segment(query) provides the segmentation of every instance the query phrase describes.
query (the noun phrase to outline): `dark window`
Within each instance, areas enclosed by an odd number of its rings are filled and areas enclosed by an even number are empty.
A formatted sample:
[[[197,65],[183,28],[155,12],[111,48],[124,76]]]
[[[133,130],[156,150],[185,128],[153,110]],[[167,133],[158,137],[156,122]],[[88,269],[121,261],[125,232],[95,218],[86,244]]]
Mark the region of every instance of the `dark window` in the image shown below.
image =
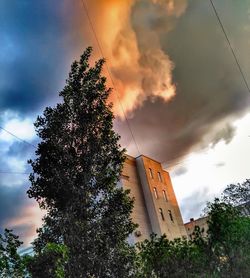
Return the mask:
[[[153,172],[151,168],[149,168],[149,172],[150,178],[154,179],[153,178]]]
[[[161,183],[162,181],[162,177],[160,172],[156,173],[158,174],[158,179]]]
[[[169,216],[171,221],[174,222],[171,210],[168,210]]]
[[[129,176],[127,175],[121,174],[121,178],[124,180],[128,180],[127,181],[129,180]]]
[[[162,208],[159,208],[159,212],[163,221],[165,220]]]
[[[158,193],[156,187],[153,188],[154,194],[156,199],[158,199]]]
[[[167,194],[165,190],[163,190],[163,196],[165,201],[167,202],[168,201]]]

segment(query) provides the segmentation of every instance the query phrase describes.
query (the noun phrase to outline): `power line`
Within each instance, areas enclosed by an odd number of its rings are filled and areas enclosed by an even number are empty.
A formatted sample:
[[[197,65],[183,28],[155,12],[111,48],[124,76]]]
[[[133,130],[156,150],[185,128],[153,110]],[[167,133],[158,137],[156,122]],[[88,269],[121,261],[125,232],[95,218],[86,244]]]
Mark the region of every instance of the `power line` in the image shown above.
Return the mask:
[[[26,144],[27,144],[35,148],[36,148],[36,146],[30,143],[25,140],[22,139],[13,133],[4,128],[0,126],[0,130],[1,129],[12,136]]]
[[[217,11],[215,6],[213,2],[213,0],[210,0],[211,5],[214,11],[216,17],[221,28],[223,32],[230,49],[237,65],[241,75],[249,93],[250,93],[250,89],[247,81],[243,71],[241,67],[237,57],[234,50],[233,49],[224,27],[222,22]]]
[[[213,0],[210,0],[210,2],[216,17],[224,35],[228,44],[235,61],[239,71],[242,77],[243,81],[244,82],[247,89],[250,94],[250,88],[248,84],[247,80],[239,62],[239,61],[233,48],[230,41],[223,24],[218,13],[216,8],[213,2]],[[189,159],[183,160],[185,161],[174,163],[172,166],[170,162],[170,167],[174,167],[178,165],[183,166],[185,162],[191,160]]]
[[[36,148],[36,146],[30,143],[25,140],[22,139],[13,133],[4,128],[0,126],[0,130],[1,129],[15,138],[26,144],[31,146],[35,148]],[[6,171],[0,170],[0,174],[7,174],[22,175],[27,175],[31,173],[26,172],[22,172]]]
[[[115,83],[110,70],[107,62],[106,61],[105,65],[109,76],[112,83],[114,89],[116,93],[116,96],[118,100],[120,106],[125,119],[129,130],[131,134],[132,139],[134,142],[139,155],[141,154],[139,147],[135,139],[132,129],[130,125],[124,109],[120,99],[119,96],[118,91],[116,88]],[[102,48],[100,43],[96,32],[93,24],[91,20],[85,0],[81,0],[82,4],[88,19],[90,27],[94,35],[95,40],[96,40],[100,53],[102,57],[105,57],[103,53]]]
[[[248,91],[250,92],[250,89],[247,81],[243,71],[241,67],[237,57],[233,49],[224,27],[212,0],[210,0],[210,2],[212,6],[219,23],[224,34],[231,51],[236,63],[244,82]],[[105,66],[106,64],[107,71],[113,86],[116,92],[117,98],[119,102],[122,112],[126,121],[132,137],[132,139],[134,142],[138,152],[140,154],[139,148],[136,141],[128,120],[125,113],[123,106],[121,102],[118,94],[118,90],[116,88],[115,83],[108,65],[106,62]],[[88,11],[87,4],[85,0],[81,0],[84,9],[86,14],[92,31],[94,35],[94,37],[97,43],[101,56],[104,57],[104,53],[103,53],[101,45],[96,32],[93,24]],[[185,162],[189,160],[185,160],[182,162],[173,163],[166,163],[171,165],[171,167],[174,167],[178,165],[183,165],[184,161]]]
[[[25,172],[19,172],[5,171],[1,171],[0,169],[0,174],[12,174],[23,175],[27,175],[31,173]]]

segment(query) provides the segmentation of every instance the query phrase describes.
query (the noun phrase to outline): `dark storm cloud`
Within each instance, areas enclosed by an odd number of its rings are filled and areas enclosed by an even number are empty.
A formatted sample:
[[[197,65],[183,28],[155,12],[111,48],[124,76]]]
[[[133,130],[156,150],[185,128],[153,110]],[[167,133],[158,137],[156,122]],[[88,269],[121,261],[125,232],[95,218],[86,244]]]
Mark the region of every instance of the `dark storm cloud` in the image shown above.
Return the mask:
[[[4,127],[12,120],[19,122],[26,120],[30,122],[34,121],[36,116],[47,105],[53,105],[58,99],[58,92],[62,89],[72,60],[78,56],[83,49],[83,38],[81,30],[75,30],[74,13],[75,6],[79,6],[79,1],[74,2],[65,0],[61,1],[51,0],[38,1],[28,0],[20,1],[0,1],[0,119],[0,125]],[[13,137],[12,140],[3,139],[0,143],[0,172],[5,172],[0,174],[0,230],[10,223],[12,227],[26,239],[34,232],[34,226],[37,221],[34,209],[34,202],[28,199],[26,192],[29,186],[28,175],[6,173],[9,172],[30,172],[30,166],[26,163],[28,159],[33,157],[35,151],[33,147],[20,141]],[[38,139],[31,136],[29,142],[36,146]],[[19,132],[26,125],[19,127]],[[9,130],[15,134],[16,130]]]
[[[33,200],[29,199],[26,193],[29,186],[28,174],[21,174],[30,172],[30,166],[25,162],[30,158],[34,157],[34,148],[31,146],[18,141],[11,144],[1,142],[0,145],[0,233],[5,228],[13,229],[20,236],[21,240],[26,241],[30,236],[31,230],[34,234],[35,226],[35,215],[33,215],[34,219],[27,219],[27,207],[31,207],[35,205]],[[18,169],[23,165],[22,170]]]
[[[154,98],[153,102],[148,100],[143,107],[134,112],[134,117],[131,125],[141,152],[169,165],[173,164],[191,151],[201,150],[217,143],[223,139],[227,144],[234,135],[234,128],[231,124],[234,119],[244,115],[249,108],[250,100],[250,95],[244,83],[220,28],[208,1],[189,1],[186,11],[175,23],[175,27],[169,33],[168,29],[164,34],[164,28],[161,28],[160,39],[162,47],[175,65],[173,75],[177,88],[177,95],[169,103],[165,103],[160,99]],[[248,4],[245,2],[237,6],[235,2],[231,1],[229,6],[224,3],[226,10],[221,10],[222,16],[227,12],[227,17],[240,26],[236,29],[230,28],[230,38],[237,38],[235,45],[239,53],[243,52],[246,56],[238,55],[243,58],[249,56],[246,51],[246,46],[249,46],[250,28],[249,18],[246,16]],[[244,70],[250,73],[250,66],[242,58],[241,60]],[[223,18],[227,27],[230,22]],[[152,24],[151,28],[155,28]]]
[[[0,183],[0,233],[2,233],[5,228],[13,229],[15,234],[17,234],[24,243],[24,247],[25,246],[29,245],[33,238],[35,234],[36,228],[38,228],[37,224],[42,217],[38,210],[34,210],[37,206],[34,200],[31,200],[27,197],[26,192],[28,188],[28,180],[21,185],[13,187]],[[9,174],[9,179],[13,178]]]
[[[65,2],[70,7],[70,3],[66,1],[37,1],[30,0],[26,1],[1,1],[0,6],[0,65],[1,69],[0,74],[0,96],[1,94],[0,107],[1,111],[8,109],[23,113],[33,113],[40,109],[49,100],[52,102],[57,96],[58,91],[60,90],[70,65],[69,52],[73,49],[68,49],[74,43],[77,45],[81,38],[77,41],[73,42],[70,29],[73,16],[70,12],[70,8],[65,12]]]
[[[20,164],[24,164],[24,168],[22,172],[28,173],[30,169],[26,162],[30,158],[34,156],[34,151],[33,147],[17,141],[10,146],[6,146],[6,151],[2,151],[0,153],[1,154],[0,159],[0,226],[2,227],[3,223],[8,219],[15,216],[20,213],[20,208],[24,206],[28,199],[26,195],[26,191],[29,185],[28,174],[20,174],[20,170],[15,169],[15,165],[11,162],[13,158],[17,163],[17,168]],[[3,150],[5,147],[3,143],[0,144],[0,149]],[[13,174],[10,172],[14,172]]]
[[[227,144],[231,141],[235,134],[235,129],[231,126],[228,123],[227,125],[218,131],[215,135],[213,139],[212,144],[213,147],[219,142],[222,140]]]
[[[11,162],[13,158],[17,163],[17,167],[20,165],[24,165],[24,167],[23,172],[27,172],[30,170],[30,166],[27,164],[27,160],[34,157],[35,153],[35,150],[33,146],[24,143],[19,141],[14,141],[11,145],[4,143],[0,142],[0,171],[14,172],[16,171],[15,166]],[[11,185],[11,178],[8,184],[9,185]],[[2,176],[1,179],[2,180],[6,177]]]
[[[35,149],[33,146],[22,142],[16,141],[11,145],[6,153],[7,156],[11,156],[16,158],[18,159],[22,159],[22,160],[26,158],[28,159],[34,156],[35,150]]]
[[[250,95],[247,91],[208,1],[189,1],[185,13],[171,21],[162,10],[152,8],[153,18],[144,18],[149,24],[150,34],[157,34],[157,45],[174,64],[173,78],[177,88],[177,96],[168,103],[157,97],[147,101],[134,112],[130,124],[141,152],[168,165],[177,161],[192,150],[199,150],[222,140],[229,142],[234,134],[234,129],[230,124],[232,120],[244,114],[250,103]],[[30,114],[34,115],[49,103],[53,105],[59,91],[64,83],[72,58],[80,53],[82,45],[82,28],[73,28],[73,17],[83,17],[78,1],[35,0],[9,1],[0,1],[0,113],[8,109],[18,113],[18,117],[24,118]],[[250,68],[245,62],[249,56],[249,45],[250,31],[247,13],[247,2],[241,1],[240,6],[234,7],[235,1],[222,2],[215,1],[221,13],[233,44],[238,49],[237,54],[245,72],[250,72]],[[0,175],[0,228],[10,219],[22,218],[21,211],[30,204],[26,194],[29,183],[27,176]],[[21,164],[33,155],[33,149],[21,143],[15,143],[1,152],[6,146],[0,141],[0,169],[13,170],[13,164],[5,163],[14,158]],[[207,192],[197,192],[184,200],[182,208],[185,217],[195,217],[209,197]],[[138,37],[140,51],[144,50],[148,45],[153,46],[156,42],[149,38],[144,41],[139,29],[145,24],[133,23]],[[118,122],[118,128],[124,141],[133,142],[125,122]],[[139,20],[144,5],[134,5],[132,20]],[[24,233],[30,224],[15,227]],[[73,4],[77,9],[77,16],[72,13],[70,8]],[[153,75],[159,74],[159,67]],[[141,87],[147,89],[144,82]],[[152,76],[148,76],[152,84]],[[145,61],[139,60],[144,66]],[[29,171],[26,165],[24,171]],[[200,202],[193,202],[194,198]],[[137,2],[149,2],[145,0]]]
[[[5,185],[0,182],[0,227],[1,229],[5,228],[6,223],[12,218],[21,217],[21,213],[22,209],[23,208],[27,205],[28,201],[28,199],[26,195],[27,186],[13,187]],[[9,175],[9,179],[11,179],[11,175]]]

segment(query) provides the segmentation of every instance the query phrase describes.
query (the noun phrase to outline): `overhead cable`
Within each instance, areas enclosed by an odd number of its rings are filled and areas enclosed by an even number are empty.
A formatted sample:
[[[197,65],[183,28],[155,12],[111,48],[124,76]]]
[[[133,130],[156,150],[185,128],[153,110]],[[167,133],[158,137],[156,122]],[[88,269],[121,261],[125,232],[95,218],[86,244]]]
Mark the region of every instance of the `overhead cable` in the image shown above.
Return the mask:
[[[122,104],[120,99],[118,91],[115,85],[114,78],[113,80],[112,74],[110,70],[107,62],[106,61],[105,65],[109,76],[112,83],[114,89],[116,93],[116,96],[117,98],[123,114],[129,130],[131,134],[132,140],[133,140],[139,155],[141,154],[139,147],[135,139],[135,137],[129,122]],[[83,8],[84,8],[85,12],[86,15],[89,22],[90,28],[92,31],[94,35],[94,37],[97,43],[100,53],[103,58],[105,57],[99,40],[93,24],[89,14],[87,5],[85,0],[81,0]]]
[[[25,140],[24,140],[13,133],[4,128],[0,126],[0,130],[1,129],[12,136],[26,144],[32,146],[34,148],[36,148],[36,146],[30,143]]]
[[[238,59],[232,46],[223,24],[218,13],[216,8],[213,2],[213,0],[210,0],[210,2],[216,17],[224,35],[231,51],[238,68],[244,82],[249,93],[250,93],[250,89],[244,73],[242,69]]]

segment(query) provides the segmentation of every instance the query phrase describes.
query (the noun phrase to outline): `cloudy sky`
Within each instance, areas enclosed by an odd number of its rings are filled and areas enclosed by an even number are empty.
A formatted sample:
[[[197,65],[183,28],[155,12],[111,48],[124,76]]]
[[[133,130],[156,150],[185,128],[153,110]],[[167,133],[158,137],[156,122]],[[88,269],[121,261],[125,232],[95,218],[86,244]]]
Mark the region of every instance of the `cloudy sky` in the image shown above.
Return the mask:
[[[183,216],[184,220],[199,216],[206,202],[221,192],[227,184],[242,181],[249,177],[250,152],[250,93],[247,89],[209,1],[187,0],[87,0],[45,0],[41,1],[23,0],[2,0],[0,6],[0,126],[24,140],[19,140],[4,130],[0,130],[0,228],[7,227],[15,229],[27,243],[32,239],[36,227],[40,225],[41,213],[35,202],[27,198],[26,191],[29,186],[28,175],[30,169],[26,161],[34,156],[35,147],[38,141],[32,123],[47,105],[53,105],[59,100],[58,93],[63,87],[72,61],[78,58],[86,46],[90,45],[94,47],[93,60],[105,55],[113,81],[108,77],[109,86],[115,87],[111,96],[116,117],[115,128],[121,135],[121,143],[128,149],[128,153],[134,156],[145,154],[161,162],[170,173]],[[250,1],[213,0],[246,79],[250,84]],[[86,13],[83,2],[99,41],[100,50]],[[137,148],[131,134],[130,129],[136,141]]]

